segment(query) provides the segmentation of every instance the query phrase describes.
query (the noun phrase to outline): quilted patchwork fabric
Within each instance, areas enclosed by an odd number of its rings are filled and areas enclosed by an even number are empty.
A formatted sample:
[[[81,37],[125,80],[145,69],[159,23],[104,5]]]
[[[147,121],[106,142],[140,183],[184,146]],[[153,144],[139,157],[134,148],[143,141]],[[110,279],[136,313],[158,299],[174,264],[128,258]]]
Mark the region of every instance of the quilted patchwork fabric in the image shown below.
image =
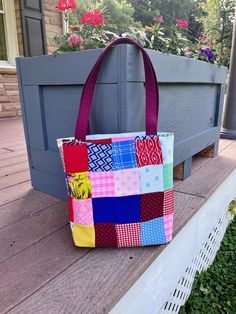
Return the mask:
[[[95,225],[95,231],[96,243],[96,247],[117,247],[118,245],[115,224],[109,223],[100,223]]]
[[[74,223],[84,225],[92,225],[94,224],[93,220],[92,203],[92,199],[91,198],[87,199],[79,199],[81,200],[73,199],[72,205],[73,203],[73,211]]]
[[[141,189],[141,194],[151,193],[153,192],[162,191],[164,190],[163,167],[162,165],[150,165],[152,166],[147,166],[139,168],[139,172]]]
[[[142,222],[152,220],[156,218],[164,216],[163,215],[164,193],[165,192],[155,192],[157,193],[153,193],[145,194],[141,195],[141,214],[140,221]]]
[[[143,133],[133,133],[101,136],[93,135],[86,143],[73,139],[61,139],[57,140],[65,173],[68,196],[69,217],[71,224],[71,228],[75,245],[81,247],[132,247],[164,244],[172,240],[174,207],[173,176],[173,135],[165,133],[158,135],[147,135]]]
[[[173,165],[172,163],[170,164],[164,164],[163,167],[163,171],[164,185],[164,189],[167,190],[172,189],[173,187]]]
[[[85,247],[95,247],[95,231],[94,226],[90,226],[73,224],[73,230],[72,235],[73,233],[73,239],[76,246]]]
[[[118,243],[118,247],[128,247],[141,246],[141,240],[140,223],[133,223],[131,224],[123,224],[115,225]]]
[[[64,157],[65,169],[67,173],[73,173],[84,172],[88,171],[88,158],[87,145],[85,144],[82,144],[78,145],[64,145],[63,148]]]
[[[115,195],[118,196],[137,195],[140,194],[140,189],[139,172],[137,168],[134,168],[130,169],[122,170],[118,171],[114,171],[115,192]]]
[[[89,171],[111,171],[112,169],[112,145],[110,144],[90,144],[89,142],[88,146],[87,144],[88,148]]]
[[[139,140],[137,139],[135,143],[137,159],[138,166],[141,167],[149,165],[162,164],[162,153],[160,145],[159,138],[158,137],[151,139]]]
[[[112,144],[112,154],[113,166],[113,170],[119,170],[132,168],[136,168],[137,166],[136,156],[135,147],[135,141],[133,140],[128,140],[124,141],[114,142]]]
[[[90,198],[92,195],[92,186],[88,176],[88,172],[83,172],[85,173],[76,173],[68,174],[67,177],[68,184],[72,198],[77,199],[83,199]]]
[[[158,218],[156,218],[156,219],[141,223],[141,241],[142,245],[149,245],[162,244],[166,243],[166,239],[164,225],[164,218],[162,217]]]
[[[172,188],[171,190],[165,191],[164,194],[164,215],[168,215],[173,213],[174,211],[174,192]]]
[[[167,243],[168,242],[172,239],[173,225],[173,214],[169,214],[171,215],[165,215],[164,218],[164,226],[166,238]]]
[[[110,171],[104,171],[102,172],[90,172],[89,174],[89,178],[91,182],[92,186],[92,196],[93,198],[100,197],[109,197],[115,196],[115,189],[114,176],[114,172]]]

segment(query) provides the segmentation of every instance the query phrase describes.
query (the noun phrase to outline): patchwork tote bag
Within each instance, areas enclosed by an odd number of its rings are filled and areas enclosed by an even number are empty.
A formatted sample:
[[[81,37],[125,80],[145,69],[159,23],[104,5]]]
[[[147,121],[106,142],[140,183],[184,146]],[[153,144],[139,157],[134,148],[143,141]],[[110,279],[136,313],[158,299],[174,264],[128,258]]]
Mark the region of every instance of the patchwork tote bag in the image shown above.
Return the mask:
[[[81,247],[131,247],[164,244],[170,241],[172,237],[174,204],[173,197],[173,146],[174,138],[173,133],[157,133],[157,129],[159,98],[156,76],[149,56],[140,44],[128,38],[120,38],[115,40],[104,49],[90,73],[83,89],[75,132],[75,137],[59,139],[57,141],[63,163],[68,194],[68,202],[71,228],[75,245]],[[118,44],[125,44],[136,45],[141,51],[144,63],[146,84],[146,131],[142,132],[115,134],[89,135],[89,115],[97,78],[104,57],[111,48]]]

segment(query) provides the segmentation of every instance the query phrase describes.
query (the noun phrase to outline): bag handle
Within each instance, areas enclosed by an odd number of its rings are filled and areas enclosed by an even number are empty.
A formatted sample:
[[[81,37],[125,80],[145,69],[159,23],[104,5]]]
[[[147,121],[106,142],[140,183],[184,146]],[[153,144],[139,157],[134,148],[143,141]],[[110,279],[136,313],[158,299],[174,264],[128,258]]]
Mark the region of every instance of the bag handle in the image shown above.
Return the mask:
[[[80,104],[75,131],[75,138],[79,140],[85,140],[87,133],[89,133],[89,117],[93,96],[98,75],[103,61],[105,56],[110,49],[116,45],[121,44],[131,44],[137,46],[141,51],[143,58],[144,66],[145,70],[146,90],[146,135],[157,134],[157,128],[159,105],[159,97],[157,81],[155,71],[153,67],[152,63],[147,53],[143,47],[138,43],[131,39],[122,37],[115,40],[105,47],[91,71],[88,77],[84,86],[80,102]]]

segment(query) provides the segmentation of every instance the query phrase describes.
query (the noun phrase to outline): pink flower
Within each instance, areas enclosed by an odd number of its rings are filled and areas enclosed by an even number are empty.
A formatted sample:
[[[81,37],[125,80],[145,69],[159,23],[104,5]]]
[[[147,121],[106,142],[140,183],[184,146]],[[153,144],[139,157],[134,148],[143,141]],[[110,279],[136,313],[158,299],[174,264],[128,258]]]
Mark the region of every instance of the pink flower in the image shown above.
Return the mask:
[[[188,26],[188,22],[186,20],[178,19],[176,20],[178,27],[183,28],[187,28]]]
[[[92,12],[86,12],[82,15],[80,23],[81,22],[83,24],[89,24],[93,26],[97,26],[104,23],[104,18],[100,11],[99,10],[95,10]]]
[[[76,8],[76,4],[75,0],[57,0],[59,4],[59,5],[56,6],[56,9],[63,12],[70,10],[70,9],[75,10]]]
[[[84,40],[83,39],[82,37],[76,34],[72,34],[67,40],[67,43],[70,48],[74,48],[82,45]]]
[[[201,33],[200,37],[199,35],[199,40],[206,41],[204,40],[208,40],[208,36],[204,33]]]
[[[164,23],[164,21],[163,16],[156,16],[158,17],[154,17],[153,20],[158,23],[160,24]]]

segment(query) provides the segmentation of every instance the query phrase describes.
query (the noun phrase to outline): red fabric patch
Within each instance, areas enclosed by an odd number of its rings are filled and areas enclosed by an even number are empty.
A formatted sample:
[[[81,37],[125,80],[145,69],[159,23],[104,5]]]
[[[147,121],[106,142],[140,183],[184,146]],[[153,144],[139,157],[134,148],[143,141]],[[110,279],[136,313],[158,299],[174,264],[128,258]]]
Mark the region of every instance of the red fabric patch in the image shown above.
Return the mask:
[[[94,225],[95,231],[95,246],[98,247],[116,247],[118,246],[116,233],[115,224],[109,223],[100,223]]]
[[[118,242],[118,247],[128,247],[141,246],[141,232],[140,223],[133,223],[129,224],[117,224],[116,226],[116,230]]]
[[[155,192],[157,193],[153,193],[145,194],[141,195],[141,222],[152,220],[159,217],[163,217],[164,215],[163,209],[164,205],[164,192]]]
[[[79,145],[63,145],[64,160],[66,172],[69,173],[83,172],[87,172],[88,170],[88,158],[87,145],[85,144],[81,144]]]
[[[141,167],[148,165],[162,164],[163,163],[161,146],[160,144],[158,136],[157,138],[144,140],[137,140],[135,141],[136,155],[138,166]]]
[[[96,140],[87,140],[87,143],[98,144],[111,144],[112,142],[112,140],[110,139],[100,139]]]
[[[168,215],[173,213],[174,211],[174,192],[172,188],[171,190],[165,191],[164,194],[164,215]]]
[[[69,195],[68,198],[68,204],[69,214],[69,218],[70,222],[74,222],[73,206],[73,204],[72,199]]]

